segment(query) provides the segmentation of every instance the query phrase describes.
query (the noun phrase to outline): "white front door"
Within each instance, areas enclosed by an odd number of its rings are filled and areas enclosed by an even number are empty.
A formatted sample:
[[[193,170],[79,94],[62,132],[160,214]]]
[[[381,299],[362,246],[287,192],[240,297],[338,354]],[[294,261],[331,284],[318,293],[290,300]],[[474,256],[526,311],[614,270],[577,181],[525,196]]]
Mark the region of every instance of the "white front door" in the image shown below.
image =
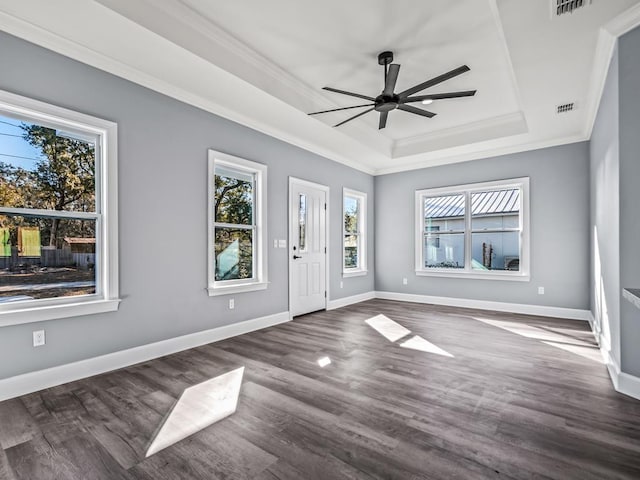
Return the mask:
[[[290,178],[289,189],[289,236],[290,310],[292,317],[326,308],[326,287],[327,251],[326,247],[327,219],[326,203],[328,187],[297,179]]]

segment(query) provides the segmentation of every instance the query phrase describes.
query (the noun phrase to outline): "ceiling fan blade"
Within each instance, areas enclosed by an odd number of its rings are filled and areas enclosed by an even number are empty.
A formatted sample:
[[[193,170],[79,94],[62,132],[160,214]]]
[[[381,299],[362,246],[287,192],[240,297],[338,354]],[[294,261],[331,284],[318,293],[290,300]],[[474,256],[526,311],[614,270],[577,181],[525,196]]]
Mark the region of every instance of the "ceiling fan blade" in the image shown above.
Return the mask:
[[[431,118],[436,115],[435,113],[414,107],[412,106],[400,104],[397,108],[399,110],[405,111],[411,113],[426,117]]]
[[[435,100],[455,98],[474,96],[477,90],[472,90],[470,91],[463,91],[444,93],[427,95],[413,96],[405,98],[400,100],[400,103],[404,103],[419,102],[425,100]]]
[[[314,115],[333,112],[338,111],[356,108],[359,108],[368,106],[372,106],[375,104],[364,104],[362,105],[358,105],[352,106],[333,109],[315,112],[310,113],[307,115]]]
[[[379,129],[384,129],[386,126],[386,124],[388,116],[388,112],[380,112],[379,127]]]
[[[397,80],[400,67],[400,64],[391,64],[388,71],[385,82],[385,87],[382,94],[386,96],[393,96]]]
[[[336,127],[340,126],[365,114],[370,112],[374,110],[374,108],[370,108],[370,109],[364,111],[356,115],[351,117],[346,120],[335,125],[333,126]]]
[[[466,72],[470,70],[470,69],[466,64],[439,76],[433,78],[415,86],[400,93],[397,95],[402,99],[406,98],[411,95],[427,88],[443,82],[454,77]]]
[[[341,90],[332,88],[330,87],[323,87],[323,89],[329,91],[355,97],[360,98],[374,102],[375,102],[375,98],[355,93]]]

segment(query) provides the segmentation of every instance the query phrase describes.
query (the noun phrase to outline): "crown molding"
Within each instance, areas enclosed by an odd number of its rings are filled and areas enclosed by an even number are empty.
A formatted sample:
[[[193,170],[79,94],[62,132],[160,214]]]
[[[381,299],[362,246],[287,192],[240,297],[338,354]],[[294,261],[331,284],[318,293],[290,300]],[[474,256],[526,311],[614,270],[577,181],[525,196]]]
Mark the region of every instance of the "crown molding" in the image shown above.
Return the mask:
[[[184,0],[178,0],[174,2],[156,2],[148,0],[93,0],[96,2],[196,55],[282,101],[303,112],[342,107],[332,96],[326,95],[307,84],[285,70],[223,29]],[[370,145],[390,157],[393,141],[355,121],[348,128],[351,137],[362,144]],[[154,15],[148,15],[150,10],[154,10]],[[313,119],[322,125],[321,121]]]
[[[584,134],[587,138],[591,138],[606,81],[610,63],[613,55],[618,38],[633,29],[640,25],[640,4],[636,4],[607,23],[600,29],[594,57],[594,62],[591,75],[586,107],[587,111],[586,123],[584,129]]]
[[[425,159],[421,159],[415,162],[384,168],[375,169],[374,176],[384,175],[438,166],[496,157],[511,154],[563,145],[587,141],[590,139],[582,134],[581,134],[552,139],[546,139],[541,141],[509,145],[472,151],[460,154],[442,155]]]
[[[334,150],[314,141],[319,135],[310,133],[303,138],[286,130],[273,123],[268,123],[249,116],[187,89],[164,80],[158,76],[149,73],[64,36],[59,32],[44,27],[31,20],[23,19],[17,14],[0,10],[0,30],[88,65],[120,77],[142,86],[217,115],[311,152],[368,174],[374,174],[375,169],[354,159],[354,155],[341,155]],[[318,122],[325,136],[342,137],[354,143],[357,141],[340,132],[331,133],[331,127]],[[296,123],[315,122],[289,104],[285,108],[301,119]],[[367,158],[375,152],[370,153],[362,152],[362,156]],[[95,2],[100,8],[108,8]],[[212,65],[214,69],[221,70]]]
[[[392,158],[398,158],[441,150],[462,145],[467,145],[498,138],[502,138],[514,135],[523,134],[528,132],[527,124],[522,111],[512,113],[468,123],[467,124],[440,130],[410,138],[397,140],[394,145]]]

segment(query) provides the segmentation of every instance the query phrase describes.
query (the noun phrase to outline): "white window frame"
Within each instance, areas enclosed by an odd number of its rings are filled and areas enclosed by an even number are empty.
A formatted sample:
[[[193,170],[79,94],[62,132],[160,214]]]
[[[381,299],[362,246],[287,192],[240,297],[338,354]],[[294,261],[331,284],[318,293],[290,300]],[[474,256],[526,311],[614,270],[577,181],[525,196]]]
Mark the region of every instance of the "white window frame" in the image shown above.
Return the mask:
[[[366,250],[367,238],[367,194],[362,192],[346,188],[343,188],[342,211],[342,273],[343,277],[351,277],[367,275],[367,254]],[[358,266],[351,268],[345,268],[345,238],[347,233],[344,226],[345,209],[344,205],[347,197],[356,199],[359,203],[360,208],[359,212],[357,233],[358,237]]]
[[[95,173],[96,205],[95,213],[55,211],[4,207],[0,206],[0,214],[19,214],[28,212],[35,215],[62,218],[87,219],[96,220],[96,294],[21,301],[0,304],[0,327],[35,322],[92,314],[116,311],[119,305],[118,260],[117,147],[117,124],[112,122],[0,90],[0,113],[21,120],[69,132],[80,137],[90,137],[96,140],[96,169]]]
[[[418,190],[415,193],[415,273],[419,276],[428,276],[493,280],[530,281],[530,239],[529,204],[529,177],[511,179]],[[472,255],[471,198],[472,193],[489,189],[502,189],[505,188],[520,188],[520,208],[519,221],[520,243],[520,271],[498,271],[492,270],[486,271],[474,270],[471,265]],[[435,196],[452,195],[461,195],[465,195],[465,224],[464,233],[465,265],[464,269],[429,268],[424,266],[423,234],[425,230],[425,221],[423,209],[424,198]]]
[[[208,241],[207,245],[208,255],[208,285],[207,289],[209,296],[214,296],[232,294],[266,289],[268,285],[267,266],[267,250],[266,246],[267,236],[266,228],[267,224],[266,214],[267,196],[267,166],[262,164],[210,149],[208,155]],[[221,166],[255,176],[253,213],[254,217],[254,236],[253,267],[254,277],[250,279],[244,279],[215,281],[215,221],[214,217],[215,191],[215,166]]]

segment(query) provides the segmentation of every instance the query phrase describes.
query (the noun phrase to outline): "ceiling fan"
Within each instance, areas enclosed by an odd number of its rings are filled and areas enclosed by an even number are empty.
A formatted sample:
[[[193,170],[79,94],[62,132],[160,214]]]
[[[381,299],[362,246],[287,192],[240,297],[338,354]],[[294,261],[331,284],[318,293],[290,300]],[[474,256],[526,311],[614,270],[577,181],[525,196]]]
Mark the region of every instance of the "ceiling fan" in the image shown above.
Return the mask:
[[[409,105],[407,104],[417,102],[430,103],[435,100],[473,96],[476,90],[454,92],[412,96],[416,93],[457,76],[470,70],[466,64],[455,69],[426,81],[399,93],[394,93],[400,67],[400,64],[393,64],[393,53],[389,51],[378,54],[378,63],[384,66],[384,88],[381,94],[376,97],[372,97],[329,87],[323,87],[324,90],[367,100],[374,103],[364,104],[309,113],[308,115],[313,115],[364,107],[371,107],[335,125],[337,127],[374,110],[380,112],[379,129],[385,129],[389,112],[396,109],[421,116],[430,118],[436,115],[435,113]]]

